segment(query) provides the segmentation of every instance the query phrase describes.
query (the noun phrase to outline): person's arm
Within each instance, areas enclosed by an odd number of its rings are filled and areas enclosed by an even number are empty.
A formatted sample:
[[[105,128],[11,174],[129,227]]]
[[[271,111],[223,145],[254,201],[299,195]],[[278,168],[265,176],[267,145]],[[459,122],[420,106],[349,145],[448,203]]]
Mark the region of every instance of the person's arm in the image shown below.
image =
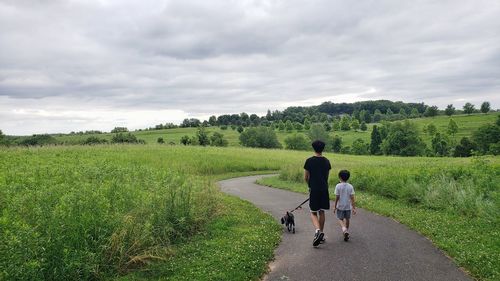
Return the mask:
[[[310,174],[308,170],[304,170],[304,179],[306,183],[308,183],[310,178]]]
[[[333,212],[335,213],[337,208],[337,204],[339,200],[340,196],[338,195],[336,195],[335,204],[334,203],[334,208]]]
[[[353,194],[352,193],[350,197],[351,199],[352,210],[354,215],[356,214],[355,199],[355,195]]]

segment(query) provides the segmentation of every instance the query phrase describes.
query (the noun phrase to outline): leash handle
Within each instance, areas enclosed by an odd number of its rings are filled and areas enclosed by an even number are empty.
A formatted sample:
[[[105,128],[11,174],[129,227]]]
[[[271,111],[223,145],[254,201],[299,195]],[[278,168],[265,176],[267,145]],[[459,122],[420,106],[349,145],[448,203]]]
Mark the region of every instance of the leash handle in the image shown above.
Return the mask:
[[[303,205],[310,200],[309,199],[308,197],[306,200],[301,203],[301,204],[291,211],[292,212],[302,207],[302,205]]]

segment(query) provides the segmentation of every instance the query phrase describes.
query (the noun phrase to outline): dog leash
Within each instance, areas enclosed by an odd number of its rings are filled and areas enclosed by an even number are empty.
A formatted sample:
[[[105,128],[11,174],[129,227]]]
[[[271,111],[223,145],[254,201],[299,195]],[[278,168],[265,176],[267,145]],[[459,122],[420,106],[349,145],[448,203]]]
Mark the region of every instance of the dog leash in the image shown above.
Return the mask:
[[[295,208],[296,209],[291,210],[291,212],[295,212],[294,211],[301,208],[303,204],[304,204],[309,201],[309,198],[307,198],[307,199],[300,204],[300,205]]]

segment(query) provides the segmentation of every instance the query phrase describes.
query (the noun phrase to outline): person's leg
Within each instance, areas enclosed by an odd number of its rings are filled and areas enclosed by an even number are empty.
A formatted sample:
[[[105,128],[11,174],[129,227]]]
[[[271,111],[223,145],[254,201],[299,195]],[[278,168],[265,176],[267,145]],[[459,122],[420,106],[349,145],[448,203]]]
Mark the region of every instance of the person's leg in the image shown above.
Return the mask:
[[[318,216],[318,212],[311,212],[311,217],[312,223],[315,228],[315,230],[321,230],[320,223]]]
[[[319,228],[322,233],[324,229],[325,219],[325,214],[324,210],[320,210],[319,213],[319,224],[320,228]]]
[[[339,222],[340,225],[342,229],[342,232],[345,232],[347,228],[345,222],[345,220],[344,219],[340,219]]]
[[[350,217],[350,211],[346,211],[345,218],[345,225],[346,227],[344,233],[344,241],[348,241],[350,237],[349,233]]]
[[[337,210],[337,216],[338,220],[343,232],[345,232],[346,226],[344,220],[344,211],[342,210]]]
[[[320,244],[324,237],[324,235],[321,229],[320,219],[322,215],[323,216],[323,221],[324,219],[324,211],[321,216],[321,211],[317,211],[315,212],[311,212],[311,217],[314,227],[316,228],[314,237],[313,242],[313,246],[316,247]]]

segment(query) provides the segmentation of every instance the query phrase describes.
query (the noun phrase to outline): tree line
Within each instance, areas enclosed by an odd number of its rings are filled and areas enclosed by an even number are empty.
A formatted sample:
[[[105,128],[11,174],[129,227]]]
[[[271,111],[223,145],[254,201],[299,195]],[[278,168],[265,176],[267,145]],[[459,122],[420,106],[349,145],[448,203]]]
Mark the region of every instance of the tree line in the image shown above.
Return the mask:
[[[457,143],[452,139],[459,129],[455,121],[451,118],[445,132],[438,132],[437,128],[432,123],[425,127],[423,131],[432,137],[430,147],[422,139],[417,125],[409,120],[394,122],[384,122],[380,125],[374,125],[371,133],[370,142],[366,142],[360,138],[356,139],[351,145],[344,144],[342,138],[337,135],[331,136],[322,124],[316,123],[311,125],[305,134],[296,133],[285,138],[285,148],[295,150],[310,150],[311,142],[315,140],[323,140],[327,145],[327,151],[346,154],[367,155],[427,156],[441,156],[468,157],[474,155],[483,155],[487,154],[500,155],[500,114],[495,123],[483,125],[474,131],[471,138],[464,137]],[[249,147],[278,148],[282,147],[277,138],[275,130],[261,126],[247,128],[240,135],[239,139],[241,145]]]

